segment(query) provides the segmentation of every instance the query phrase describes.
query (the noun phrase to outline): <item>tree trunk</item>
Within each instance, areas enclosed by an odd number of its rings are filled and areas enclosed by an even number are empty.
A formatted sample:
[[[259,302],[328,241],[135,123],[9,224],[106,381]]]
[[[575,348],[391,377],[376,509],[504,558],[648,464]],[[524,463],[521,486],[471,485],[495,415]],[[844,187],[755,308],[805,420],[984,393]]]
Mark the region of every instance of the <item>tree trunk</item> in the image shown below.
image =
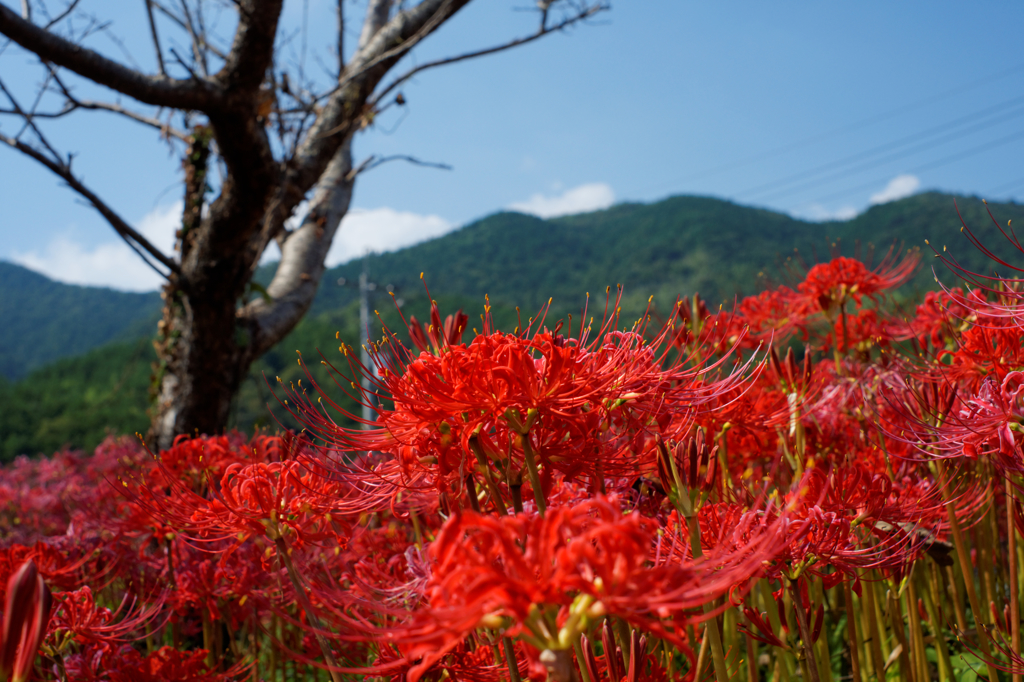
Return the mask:
[[[175,435],[220,434],[227,428],[232,402],[254,361],[285,337],[309,310],[324,270],[324,259],[350,203],[353,185],[350,137],[341,145],[313,190],[309,210],[299,227],[279,236],[282,258],[265,297],[242,304],[258,262],[253,262],[252,250],[220,251],[220,258],[194,257],[194,250],[206,248],[202,235],[210,218],[201,219],[202,196],[205,192],[205,155],[201,148],[209,142],[197,132],[186,157],[186,191],[183,224],[178,241],[183,263],[203,267],[202,276],[190,277],[190,270],[183,268],[182,281],[175,278],[163,288],[163,317],[158,325],[157,360],[154,366],[152,420],[148,441],[161,450],[171,446]]]

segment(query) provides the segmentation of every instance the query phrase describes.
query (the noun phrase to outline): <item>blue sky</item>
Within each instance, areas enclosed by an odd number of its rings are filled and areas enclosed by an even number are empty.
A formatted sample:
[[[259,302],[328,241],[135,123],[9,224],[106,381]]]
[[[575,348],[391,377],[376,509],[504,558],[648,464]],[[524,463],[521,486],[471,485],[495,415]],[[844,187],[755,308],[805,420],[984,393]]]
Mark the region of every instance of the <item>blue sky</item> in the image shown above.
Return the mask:
[[[593,23],[507,53],[423,73],[404,90],[409,106],[388,111],[355,142],[357,159],[373,154],[406,154],[454,166],[451,172],[390,163],[362,176],[331,262],[437,235],[505,207],[548,215],[600,208],[621,201],[653,201],[675,194],[712,195],[816,220],[851,216],[875,203],[931,188],[1001,199],[1024,197],[1024,59],[1019,40],[1024,4],[1005,2],[692,2],[681,0],[619,0]],[[0,258],[22,263],[65,281],[147,290],[157,284],[117,241],[107,225],[42,168],[6,148],[0,148]],[[164,244],[169,244],[177,216],[179,163],[155,132],[104,113],[82,112],[47,127],[58,149],[76,153],[75,171],[127,219]],[[409,64],[486,45],[533,30],[529,0],[477,0],[413,52]],[[143,69],[153,68],[140,1],[83,0],[80,7],[115,21],[111,28]],[[316,73],[333,51],[334,0],[307,0],[307,72]],[[0,53],[0,79],[25,98],[40,75],[26,54],[13,46]],[[304,0],[286,0],[285,30],[301,27]],[[114,58],[126,60],[115,43],[100,34],[88,44]],[[0,131],[13,133],[15,122],[0,118]],[[114,99],[111,93],[82,89],[91,96]],[[360,2],[349,2],[350,17],[359,14]]]

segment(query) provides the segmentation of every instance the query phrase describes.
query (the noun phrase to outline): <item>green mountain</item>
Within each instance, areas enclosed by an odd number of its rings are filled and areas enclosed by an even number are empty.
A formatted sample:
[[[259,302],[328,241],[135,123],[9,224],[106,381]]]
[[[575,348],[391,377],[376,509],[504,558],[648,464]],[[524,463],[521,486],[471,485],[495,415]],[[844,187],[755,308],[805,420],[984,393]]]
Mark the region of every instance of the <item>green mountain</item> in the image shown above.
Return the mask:
[[[652,294],[664,309],[678,296],[698,291],[709,303],[730,305],[735,296],[756,292],[766,283],[798,282],[806,268],[839,252],[879,262],[889,249],[927,248],[925,239],[940,248],[947,244],[963,263],[976,270],[989,271],[992,263],[961,235],[955,200],[966,223],[999,254],[1020,260],[1020,254],[997,232],[980,199],[932,192],[873,207],[850,221],[815,223],[798,220],[783,214],[706,197],[675,197],[653,204],[621,204],[604,211],[548,220],[512,213],[498,213],[447,235],[401,251],[366,257],[365,264],[373,280],[394,285],[406,298],[424,290],[418,276],[423,271],[432,293],[468,297],[481,303],[486,292],[495,306],[518,305],[525,311],[535,311],[552,296],[556,310],[567,313],[581,308],[586,292],[603,295],[606,286],[624,285],[626,311],[638,314]],[[351,262],[327,272],[312,313],[350,305],[357,295],[352,288],[333,285],[339,277],[353,281],[364,263]],[[1024,219],[1024,206],[1016,204],[989,204],[999,221]],[[907,292],[931,287],[930,250]],[[947,281],[955,280],[941,265],[938,274]]]
[[[59,283],[15,264],[0,261],[0,352],[0,375],[13,380],[24,377],[32,370],[65,357],[74,356],[116,340],[131,340],[150,334],[159,314],[160,299],[157,293],[127,293],[105,288],[76,286]]]
[[[332,361],[340,360],[335,333],[352,346],[359,346],[357,291],[351,286],[363,266],[379,286],[372,304],[389,327],[402,324],[383,285],[392,284],[406,314],[425,319],[429,304],[420,272],[445,314],[462,306],[475,320],[488,293],[496,322],[501,326],[514,327],[520,306],[523,322],[553,297],[552,316],[577,315],[591,292],[590,315],[602,315],[606,287],[624,286],[623,312],[627,320],[640,314],[653,294],[656,308],[666,312],[676,297],[698,291],[712,305],[730,305],[736,296],[754,292],[766,285],[797,282],[809,265],[841,252],[878,263],[889,249],[923,248],[924,266],[901,293],[908,304],[932,287],[933,269],[947,283],[956,279],[932,254],[924,239],[940,250],[945,246],[969,269],[990,273],[993,263],[968,242],[953,204],[956,200],[964,220],[993,251],[1012,263],[1021,263],[1021,253],[1000,234],[979,198],[927,193],[872,208],[848,222],[810,223],[781,214],[706,197],[675,197],[653,204],[622,204],[603,211],[548,220],[512,213],[498,213],[429,242],[328,270],[312,310],[291,335],[257,363],[234,405],[232,423],[244,429],[294,424],[274,396],[278,375],[286,383],[304,378],[294,352],[300,349],[315,370],[317,347]],[[0,363],[17,364],[8,339],[38,333],[33,344],[52,349],[49,356],[33,347],[39,358],[55,358],[103,343],[91,320],[109,336],[123,340],[36,370],[16,383],[0,381],[0,461],[20,453],[49,452],[64,445],[90,448],[108,432],[129,433],[145,430],[151,346],[131,342],[130,331],[153,329],[158,303],[154,295],[132,299],[138,307],[122,304],[115,318],[123,325],[114,330],[111,299],[99,296],[118,292],[90,289],[64,299],[46,293],[66,288],[41,278],[40,299],[26,286],[16,312],[9,313],[0,351]],[[999,222],[1024,220],[1024,205],[989,204]],[[1,300],[15,298],[3,283]],[[264,281],[272,277],[272,266],[259,274]],[[95,309],[86,302],[97,296]]]

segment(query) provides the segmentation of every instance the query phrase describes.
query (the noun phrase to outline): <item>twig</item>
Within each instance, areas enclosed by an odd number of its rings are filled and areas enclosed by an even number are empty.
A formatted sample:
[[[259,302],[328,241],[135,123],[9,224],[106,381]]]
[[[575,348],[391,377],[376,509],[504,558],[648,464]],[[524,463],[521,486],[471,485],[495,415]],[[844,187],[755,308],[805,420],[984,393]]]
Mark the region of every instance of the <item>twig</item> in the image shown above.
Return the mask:
[[[174,23],[183,29],[188,30],[184,21],[156,0],[148,0],[154,8],[158,10]],[[227,54],[210,43],[202,35],[203,48],[209,51],[220,59],[227,59]]]
[[[20,141],[0,134],[0,141],[38,161],[64,180],[73,189],[90,202],[124,240],[162,277],[168,278],[167,274],[162,272],[146,259],[139,250],[141,248],[176,275],[181,273],[180,266],[165,255],[142,235],[129,225],[95,194],[72,175],[69,165],[53,161],[40,152]]]
[[[157,59],[159,71],[163,75],[167,75],[161,48],[153,10],[153,5],[152,0],[144,0],[146,7],[148,19]]]
[[[549,27],[543,27],[534,34],[513,40],[503,44],[425,63],[411,69],[398,77],[382,90],[371,102],[369,106],[374,106],[391,91],[417,74],[425,70],[496,53],[532,42],[548,34],[565,29],[574,24],[584,20],[611,8],[607,3],[602,3],[585,8],[575,15]]]
[[[19,133],[13,139],[17,140],[24,131],[26,127],[31,128],[36,134],[41,144],[52,154],[54,158],[59,160],[60,156],[52,146],[48,142],[45,137],[32,120],[32,115],[24,111],[20,106],[17,101],[0,79],[0,89],[7,97],[14,109],[15,113],[24,119],[25,125]]]
[[[73,0],[63,11],[53,18],[44,26],[44,31],[49,29],[71,14],[72,11],[76,8],[80,1],[81,0]]]
[[[346,180],[351,181],[359,174],[377,167],[385,163],[393,161],[405,161],[419,166],[435,168],[445,170],[453,170],[452,166],[443,163],[422,161],[412,156],[406,155],[394,155],[384,157],[370,156],[359,165],[347,174]]]
[[[203,50],[201,47],[201,42],[193,24],[192,18],[188,8],[186,0],[180,0],[185,19],[185,27],[192,41],[192,46],[193,56],[199,67],[204,78],[209,76]]]
[[[107,111],[119,114],[136,121],[160,130],[162,134],[180,139],[185,142],[189,142],[189,135],[156,118],[146,116],[117,104],[90,100],[80,100],[75,97],[61,79],[56,69],[48,65],[53,79],[66,99],[65,107],[59,112],[39,114],[33,114],[37,118],[60,118],[78,109],[96,110]],[[1,111],[0,113],[11,113]]]

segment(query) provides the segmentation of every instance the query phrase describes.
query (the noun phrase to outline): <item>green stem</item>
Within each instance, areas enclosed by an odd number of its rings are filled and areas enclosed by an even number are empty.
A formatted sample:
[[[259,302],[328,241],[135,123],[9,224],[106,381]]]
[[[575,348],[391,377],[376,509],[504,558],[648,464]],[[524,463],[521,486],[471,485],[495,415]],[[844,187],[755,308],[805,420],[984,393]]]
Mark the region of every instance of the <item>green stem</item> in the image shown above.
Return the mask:
[[[866,624],[867,635],[869,639],[869,651],[871,659],[871,664],[877,682],[884,682],[885,678],[884,669],[885,658],[882,651],[881,639],[876,612],[875,599],[876,595],[874,586],[870,581],[870,575],[867,575],[862,583],[862,591],[861,610],[863,619]]]
[[[909,643],[906,638],[900,600],[890,589],[887,593],[888,608],[892,628],[900,648],[899,656],[901,679],[907,682],[928,682],[925,680],[918,680],[915,667],[911,664]]]
[[[958,561],[963,576],[968,599],[978,627],[978,642],[983,658],[986,662],[991,680],[999,680],[998,670],[991,661],[993,660],[988,639],[988,630],[984,627],[986,619],[985,612],[981,610],[974,584],[972,568],[960,525],[952,502],[949,498],[948,483],[943,459],[936,459],[936,468],[940,478],[939,483],[944,499],[957,553]]]
[[[314,635],[324,655],[325,660],[330,667],[329,671],[333,682],[341,682],[341,678],[336,670],[339,667],[336,660],[332,649],[323,634],[323,630],[313,608],[301,579],[294,567],[289,554],[289,550],[283,536],[279,535],[275,541],[279,555],[284,563],[295,590],[298,601],[306,614]]]
[[[1020,623],[1020,612],[1018,596],[1017,547],[1016,530],[1013,515],[1013,490],[1011,481],[1008,477],[1005,482],[1005,501],[1007,522],[1008,548],[1007,552],[1009,560],[1008,575],[1010,611],[1011,645],[1013,652],[1019,656],[1021,652]],[[1022,676],[1015,672],[1012,676],[1012,682],[1021,682]]]
[[[811,641],[811,634],[804,609],[799,596],[798,589],[796,581],[790,581],[790,589],[793,595],[794,611],[800,633],[801,643],[805,656],[806,668],[810,682],[820,682],[819,670],[813,644]]]
[[[502,639],[506,663],[510,677],[510,682],[521,682],[521,678],[519,674],[518,667],[514,651],[514,645],[512,641],[509,637],[505,636]]]
[[[850,661],[851,663],[853,682],[864,682],[862,676],[860,665],[859,649],[861,642],[858,631],[856,619],[856,612],[854,607],[852,590],[848,581],[844,580],[843,585],[844,592],[843,594],[845,607],[847,615],[847,636],[849,643]]]
[[[523,450],[529,477],[540,516],[543,517],[546,510],[546,502],[540,480],[536,456],[531,445],[530,440],[529,433],[522,435]]]
[[[488,459],[482,449],[475,435],[469,440],[469,444],[482,470],[486,486],[490,495],[501,515],[508,515],[508,510],[500,494],[500,492],[493,478]]]
[[[943,622],[941,614],[936,604],[938,597],[938,586],[935,584],[938,578],[938,573],[933,570],[930,574],[931,579],[922,591],[922,596],[929,619],[934,641],[934,647],[938,654],[939,682],[947,682],[953,679],[953,672],[946,639],[943,633]]]
[[[706,636],[709,640],[712,653],[712,659],[717,682],[727,682],[730,678],[726,664],[722,640],[717,625],[718,617],[709,617],[705,624]],[[687,516],[686,520],[690,538],[691,552],[695,560],[703,557],[699,522],[695,516]],[[711,603],[704,603],[703,608],[704,614],[709,614],[715,609]]]

